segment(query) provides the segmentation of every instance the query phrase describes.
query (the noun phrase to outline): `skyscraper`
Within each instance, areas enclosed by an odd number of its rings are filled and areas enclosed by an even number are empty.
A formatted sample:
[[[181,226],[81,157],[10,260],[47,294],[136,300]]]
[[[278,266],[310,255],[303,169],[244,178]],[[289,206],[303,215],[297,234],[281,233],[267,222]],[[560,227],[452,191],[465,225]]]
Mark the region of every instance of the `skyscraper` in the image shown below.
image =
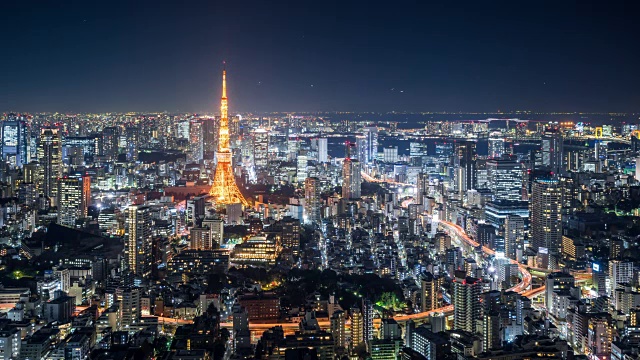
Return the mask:
[[[204,156],[204,147],[203,136],[204,138],[202,123],[197,121],[191,121],[189,129],[189,147],[188,152],[187,161],[191,163],[199,163],[203,160]]]
[[[360,161],[364,161],[368,164],[371,164],[376,160],[378,151],[378,127],[364,127],[364,134],[367,140],[366,155],[366,159]]]
[[[138,156],[140,140],[140,128],[137,126],[130,126],[125,129],[126,147],[126,151],[127,161],[134,162],[138,160]]]
[[[522,191],[522,169],[520,163],[516,161],[516,158],[512,156],[502,156],[504,157],[491,159],[486,162],[487,175],[489,187],[493,194],[494,200],[519,201],[522,200],[521,189]]]
[[[262,172],[266,169],[268,164],[269,142],[269,132],[264,129],[260,128],[253,131],[253,155],[254,169],[256,173]]]
[[[86,175],[73,175],[59,178],[57,182],[57,194],[56,198],[57,206],[57,223],[64,226],[75,227],[76,220],[87,217],[88,207],[90,203],[91,196],[90,177]]]
[[[57,188],[56,185],[57,179],[62,175],[62,154],[61,139],[59,129],[55,128],[42,128],[40,136],[40,140],[38,148],[38,160],[40,163],[40,174],[39,178],[42,182],[42,192],[47,196],[51,198],[55,197]]]
[[[368,298],[363,298],[362,301],[363,328],[364,341],[368,342],[373,339],[373,329],[374,331],[373,322],[374,314],[372,302]]]
[[[438,299],[438,295],[441,286],[443,282],[443,279],[435,276],[429,272],[423,272],[421,280],[421,311],[423,312],[433,310],[439,307]]]
[[[104,127],[102,134],[102,146],[101,155],[105,156],[110,159],[115,159],[118,154],[119,146],[120,128],[116,127]]]
[[[364,328],[363,317],[361,310],[357,307],[352,307],[350,311],[351,321],[351,346],[352,350],[364,341],[364,331],[363,333]]]
[[[471,332],[475,332],[475,320],[481,319],[482,311],[482,306],[480,300],[480,295],[482,291],[482,284],[480,280],[472,277],[467,277],[465,272],[459,270],[455,272],[455,277],[453,285],[454,324],[454,330],[463,330]]]
[[[318,141],[318,162],[323,163],[329,162],[328,161],[328,139],[326,138],[319,138]]]
[[[559,131],[551,129],[547,129],[542,137],[542,145],[541,149],[542,161],[542,165],[550,169],[555,175],[559,175],[564,172],[563,159],[564,150],[562,134]]]
[[[356,199],[360,198],[361,194],[361,172],[360,165],[359,161],[355,160],[351,160],[350,158],[345,158],[343,165],[343,178],[342,193],[342,197],[346,199]]]
[[[518,254],[521,258],[524,246],[524,237],[525,219],[516,215],[507,215],[505,219],[504,228],[504,236],[505,256],[510,259],[519,260]]]
[[[533,248],[537,251],[542,247],[547,248],[550,254],[559,254],[562,240],[562,190],[557,180],[538,179],[533,182],[532,189],[531,220],[531,243]]]
[[[129,270],[138,276],[145,278],[149,276],[151,271],[152,227],[151,211],[149,207],[145,206],[138,206],[132,205],[127,210],[127,231],[125,248]]]
[[[14,114],[9,114],[8,120],[2,122],[2,145],[1,149],[2,153],[2,160],[10,166],[22,168],[21,167],[29,162],[29,130],[25,121]]]
[[[304,212],[303,216],[306,224],[319,224],[321,219],[320,216],[321,213],[320,208],[320,180],[315,177],[310,177],[305,179],[305,197]]]
[[[221,103],[221,118],[220,122],[218,150],[216,154],[217,162],[212,186],[209,193],[214,199],[217,205],[224,205],[238,203],[248,207],[249,203],[244,197],[240,191],[236,183],[232,168],[229,133],[228,106],[226,92],[226,70],[223,70],[223,81]]]
[[[336,310],[332,315],[330,321],[330,331],[333,336],[334,342],[337,347],[346,347],[346,326],[345,328],[346,318],[345,313],[341,310]]]
[[[472,141],[463,141],[456,144],[453,164],[455,169],[455,188],[459,194],[465,194],[467,191],[475,188],[477,181],[476,163],[477,159],[476,143]]]

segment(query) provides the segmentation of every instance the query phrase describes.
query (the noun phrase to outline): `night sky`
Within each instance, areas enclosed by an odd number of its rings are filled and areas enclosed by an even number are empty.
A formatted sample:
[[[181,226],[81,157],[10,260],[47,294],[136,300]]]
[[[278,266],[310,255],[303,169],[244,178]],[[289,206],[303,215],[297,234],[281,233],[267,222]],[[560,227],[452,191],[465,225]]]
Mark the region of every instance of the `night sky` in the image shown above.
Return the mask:
[[[215,1],[52,1],[0,0],[0,111],[104,112],[109,111],[217,111],[223,59],[227,62],[230,111],[501,111],[519,110],[606,112],[611,111],[640,112],[640,6],[635,2],[537,1],[437,1],[434,5],[423,1]]]

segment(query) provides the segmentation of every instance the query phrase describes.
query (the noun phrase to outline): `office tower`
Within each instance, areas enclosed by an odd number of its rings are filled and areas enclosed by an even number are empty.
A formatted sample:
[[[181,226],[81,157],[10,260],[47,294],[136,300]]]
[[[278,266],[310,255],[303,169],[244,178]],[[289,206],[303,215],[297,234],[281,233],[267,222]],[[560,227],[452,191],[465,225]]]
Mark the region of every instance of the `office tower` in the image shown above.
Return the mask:
[[[132,325],[138,324],[140,322],[141,314],[141,289],[136,287],[116,288],[116,294],[121,306],[120,312],[122,317],[121,322],[122,327],[127,328]]]
[[[423,312],[433,310],[439,307],[438,295],[443,282],[443,278],[434,276],[431,272],[423,272],[421,279],[421,311]]]
[[[258,173],[266,170],[268,163],[269,141],[269,131],[260,128],[253,131],[253,155],[254,171]]]
[[[453,163],[455,170],[454,178],[455,182],[454,186],[459,194],[465,194],[467,191],[475,188],[477,181],[476,163],[477,159],[476,143],[472,141],[463,141],[455,144],[455,153],[453,159]]]
[[[104,127],[102,134],[102,148],[101,155],[105,156],[110,159],[116,159],[119,151],[119,147],[120,127]]]
[[[542,137],[541,156],[542,157],[541,161],[542,165],[548,168],[555,175],[559,175],[564,172],[563,159],[563,139],[562,134],[558,131],[551,131],[545,131]]]
[[[14,114],[8,114],[8,120],[2,122],[2,145],[1,149],[2,161],[12,167],[16,167],[20,168],[30,161],[29,150],[29,143],[30,139],[29,130],[26,123],[21,116],[20,118]]]
[[[361,194],[361,172],[360,165],[359,161],[350,159],[348,157],[344,159],[343,166],[343,172],[342,197],[346,199],[356,199],[360,198]]]
[[[304,213],[303,217],[306,224],[319,224],[321,220],[320,216],[321,214],[320,181],[317,177],[310,177],[305,180],[305,196]]]
[[[323,163],[329,162],[328,161],[328,139],[326,138],[319,138],[318,141],[318,162]]]
[[[233,172],[231,161],[231,156],[228,120],[228,102],[226,94],[226,70],[223,70],[223,81],[221,103],[221,112],[218,150],[216,154],[217,162],[212,186],[209,192],[217,205],[224,205],[238,203],[248,207],[249,203],[244,197],[237,186]]]
[[[488,157],[491,158],[500,158],[505,152],[505,142],[503,138],[489,138],[488,143]]]
[[[629,261],[611,260],[609,262],[609,281],[610,287],[607,291],[607,294],[612,297],[619,285],[632,282],[634,278],[633,274],[634,270],[633,262]]]
[[[505,256],[510,259],[517,260],[521,258],[524,246],[525,219],[517,215],[507,215],[505,219],[504,228],[504,238]]]
[[[40,140],[38,148],[38,160],[40,164],[40,173],[39,178],[42,183],[42,192],[47,196],[53,198],[56,194],[56,184],[57,180],[62,174],[62,156],[61,139],[59,129],[55,128],[42,128],[40,136]]]
[[[424,197],[428,196],[429,186],[429,175],[422,172],[418,174],[417,181],[417,188],[416,192],[415,203],[421,205],[424,203]]]
[[[377,127],[364,127],[364,134],[366,138],[366,151],[365,153],[366,159],[360,161],[364,161],[368,164],[374,163],[377,157],[378,149],[378,131]]]
[[[553,304],[553,293],[557,291],[563,291],[571,289],[575,286],[575,279],[572,275],[562,272],[554,272],[549,274],[545,280],[546,291],[545,292],[545,305],[549,313],[554,313]]]
[[[362,135],[357,135],[356,138],[355,145],[356,143],[357,155],[357,159],[362,163],[360,164],[366,165],[367,163],[368,149],[367,137]]]
[[[289,136],[287,143],[287,161],[294,161],[297,157],[298,153],[300,150],[300,139],[295,136]]]
[[[487,177],[489,188],[492,191],[494,200],[517,201],[522,200],[521,189],[522,191],[522,172],[521,165],[514,156],[502,156],[504,157],[491,159],[486,162]]]
[[[562,191],[557,180],[536,179],[532,187],[531,218],[530,222],[531,226],[531,243],[533,248],[537,251],[541,248],[547,248],[550,254],[559,254],[562,240]]]
[[[476,278],[468,277],[464,271],[459,270],[455,272],[453,287],[454,323],[454,330],[464,330],[470,332],[475,332],[475,320],[481,319],[482,309],[480,299],[480,295],[482,291],[482,284],[480,280]]]
[[[396,146],[389,146],[383,148],[383,162],[392,164],[398,162],[398,147]]]
[[[135,126],[130,126],[125,129],[126,147],[126,153],[127,161],[134,162],[138,160],[138,156],[140,141],[140,131],[139,127]]]
[[[344,312],[340,310],[333,312],[330,321],[330,331],[333,337],[336,347],[346,347],[346,316]]]
[[[296,175],[297,181],[301,183],[305,181],[308,176],[308,158],[305,151],[305,153],[303,154],[298,155],[296,163],[297,163],[297,169]]]
[[[206,159],[213,159],[215,151],[217,147],[217,143],[216,130],[217,129],[216,122],[215,118],[205,118],[199,120],[202,129],[203,149],[203,157]]]
[[[152,231],[152,226],[151,211],[149,207],[145,206],[130,206],[127,210],[127,231],[125,248],[129,270],[136,275],[140,277],[145,278],[150,275],[151,267]]]
[[[202,122],[192,121],[189,128],[189,141],[187,157],[187,162],[192,163],[199,163],[203,160],[204,156],[203,137],[203,133]]]
[[[351,321],[351,348],[352,350],[364,341],[364,322],[362,313],[358,307],[352,307],[350,311]]]
[[[282,246],[286,248],[292,249],[293,253],[296,254],[298,253],[300,245],[300,231],[301,233],[300,221],[297,219],[288,216],[282,219]]]
[[[373,339],[373,320],[374,316],[373,305],[371,301],[367,298],[363,298],[362,301],[363,330],[364,341],[368,342]]]
[[[88,207],[90,205],[91,193],[90,177],[86,175],[82,176],[77,175],[73,176],[65,176],[57,180],[57,188],[56,205],[58,210],[57,219],[58,224],[70,227],[75,227],[76,220],[87,217]]]
[[[213,245],[217,244],[216,248],[222,245],[224,237],[224,221],[219,218],[207,218],[203,220],[202,225],[204,228],[208,228],[211,232],[211,238]]]
[[[190,249],[195,250],[211,250],[218,247],[214,245],[212,237],[212,232],[210,228],[206,227],[194,227],[190,229]]]

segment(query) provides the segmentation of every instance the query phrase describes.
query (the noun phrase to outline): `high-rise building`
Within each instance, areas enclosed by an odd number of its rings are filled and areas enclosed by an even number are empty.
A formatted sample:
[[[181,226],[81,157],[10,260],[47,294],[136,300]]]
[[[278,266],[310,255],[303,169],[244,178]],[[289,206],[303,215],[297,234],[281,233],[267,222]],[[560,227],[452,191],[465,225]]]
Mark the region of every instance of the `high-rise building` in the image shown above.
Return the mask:
[[[188,148],[187,161],[191,163],[199,163],[203,160],[204,156],[204,147],[203,136],[204,138],[202,123],[197,121],[191,121],[189,129],[189,144]]]
[[[575,286],[575,278],[571,275],[566,273],[560,272],[554,272],[549,274],[545,280],[546,291],[545,292],[545,305],[549,313],[553,313],[553,293],[559,291],[567,291],[571,288]]]
[[[367,163],[368,149],[367,137],[363,135],[357,135],[356,138],[355,145],[356,143],[357,155],[357,159],[362,163],[360,164],[366,165]]]
[[[351,348],[352,350],[362,343],[364,340],[364,324],[363,315],[361,311],[358,307],[354,307],[350,309],[351,325]]]
[[[562,241],[562,190],[557,180],[536,179],[533,184],[532,189],[531,218],[531,243],[533,248],[537,251],[541,248],[547,248],[550,254],[559,254]]]
[[[40,136],[40,140],[38,148],[38,157],[40,174],[39,178],[42,183],[42,192],[47,196],[53,198],[56,194],[56,184],[57,180],[62,174],[62,154],[61,139],[59,129],[55,128],[42,128]]]
[[[383,148],[383,161],[386,163],[392,164],[398,162],[398,147],[396,146],[389,146]]]
[[[482,319],[483,327],[482,333],[483,345],[483,351],[487,352],[491,350],[499,349],[502,344],[501,335],[501,325],[499,313],[493,311],[484,314]]]
[[[217,131],[216,120],[213,118],[205,118],[198,120],[201,124],[202,129],[203,141],[203,155],[205,159],[213,159],[215,151],[217,147]]]
[[[310,177],[305,180],[305,196],[304,213],[303,217],[306,224],[319,224],[321,220],[321,212],[320,205],[321,207],[320,188],[320,180],[315,177]]]
[[[120,303],[121,323],[122,327],[127,328],[140,322],[141,314],[141,289],[136,287],[116,288],[116,295]]]
[[[366,159],[361,159],[361,161],[365,161],[367,164],[371,164],[376,160],[378,151],[378,127],[364,127],[364,134],[366,138]]]
[[[102,134],[102,146],[101,155],[108,157],[110,159],[115,159],[117,156],[119,151],[119,147],[120,127],[104,127]]]
[[[125,129],[126,147],[126,153],[127,161],[134,162],[138,160],[138,156],[140,141],[140,128],[137,126],[130,126]]]
[[[630,283],[634,278],[634,265],[631,261],[609,260],[609,289],[607,289],[607,294],[612,297],[619,285],[620,284]]]
[[[374,314],[372,302],[368,298],[363,298],[362,301],[363,328],[363,333],[364,339],[367,343],[373,339],[373,329],[374,331],[373,322]]]
[[[253,159],[255,172],[258,173],[264,171],[267,167],[268,163],[269,145],[269,132],[266,130],[261,128],[253,131]]]
[[[13,114],[8,114],[8,120],[2,122],[2,142],[1,153],[3,162],[7,164],[11,167],[16,167],[21,168],[22,166],[30,161],[29,150],[29,142],[30,138],[29,134],[29,130],[26,123],[23,118]]]
[[[520,163],[512,156],[502,156],[504,157],[491,159],[486,162],[487,177],[490,191],[492,191],[494,200],[517,201],[522,200],[521,189],[522,191],[522,171]]]
[[[76,220],[87,217],[88,208],[90,204],[91,195],[90,178],[88,175],[73,175],[59,178],[57,182],[57,194],[56,198],[57,206],[57,224],[75,228]]]
[[[223,242],[224,236],[224,221],[219,218],[205,218],[202,223],[202,227],[210,229],[211,234],[212,246],[215,246],[217,243],[217,247],[221,246]]]
[[[324,163],[328,162],[328,139],[326,138],[319,138],[318,141],[318,162],[320,163]]]
[[[477,183],[477,177],[476,164],[477,158],[476,143],[472,141],[463,141],[456,144],[453,164],[455,169],[455,174],[454,176],[455,182],[454,186],[458,193],[464,194],[469,190],[474,189]]]
[[[359,161],[355,160],[351,160],[350,158],[345,158],[343,164],[343,174],[342,197],[346,199],[356,199],[360,198],[361,194],[361,172],[360,165]]]
[[[146,206],[139,206],[131,205],[127,210],[127,225],[126,244],[125,249],[129,271],[140,277],[146,278],[150,275],[152,258],[151,256],[152,244],[152,221],[150,208]]]
[[[468,277],[466,272],[459,270],[455,272],[455,277],[453,285],[454,324],[454,330],[464,330],[470,332],[475,332],[475,320],[481,319],[482,311],[482,306],[480,300],[480,295],[482,291],[482,284],[480,280],[476,278]]]
[[[297,219],[287,216],[281,220],[282,226],[282,234],[281,238],[282,246],[286,248],[292,249],[293,253],[296,254],[298,253],[300,244],[300,234],[301,230],[300,225],[300,221]]]
[[[226,70],[223,70],[223,81],[221,103],[221,112],[219,134],[218,140],[217,163],[212,186],[209,193],[217,205],[224,205],[240,203],[247,207],[249,204],[240,191],[236,183],[232,167],[231,160],[232,156],[230,146],[228,111],[228,100],[226,94]]]
[[[421,172],[417,177],[417,185],[416,190],[415,203],[421,205],[424,203],[424,196],[428,196],[429,186],[429,175]]]
[[[504,138],[489,138],[488,143],[488,157],[491,158],[498,158],[502,156],[504,154],[505,150],[505,143]]]
[[[524,250],[524,241],[525,219],[517,215],[507,215],[504,224],[504,247],[506,257],[512,259],[518,259],[521,257]]]
[[[333,313],[330,320],[330,331],[333,337],[336,347],[346,347],[346,315],[342,310],[338,310]]]
[[[435,276],[429,272],[423,272],[421,279],[421,308],[422,312],[433,310],[439,307],[438,295],[443,282],[443,278]]]
[[[563,143],[563,138],[561,133],[557,131],[546,131],[542,137],[541,157],[542,157],[541,161],[542,165],[550,169],[555,175],[559,175],[564,172],[563,159],[563,154],[564,150]]]

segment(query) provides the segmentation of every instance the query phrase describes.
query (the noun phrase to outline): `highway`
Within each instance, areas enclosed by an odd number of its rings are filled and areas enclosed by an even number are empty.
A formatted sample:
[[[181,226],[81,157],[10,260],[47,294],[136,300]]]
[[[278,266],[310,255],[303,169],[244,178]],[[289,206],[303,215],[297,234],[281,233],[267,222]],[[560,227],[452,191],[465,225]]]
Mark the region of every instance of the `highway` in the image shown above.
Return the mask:
[[[531,284],[532,277],[525,265],[521,264],[514,260],[510,260],[510,263],[518,265],[519,272],[521,276],[521,282],[516,285],[508,290],[513,291],[524,294]],[[457,237],[469,245],[475,248],[479,246],[479,243],[470,238],[466,233],[460,226],[444,220],[440,220],[440,225],[442,225],[450,231],[455,233]],[[491,249],[486,246],[482,246],[483,252],[488,255],[495,255],[495,251]]]

